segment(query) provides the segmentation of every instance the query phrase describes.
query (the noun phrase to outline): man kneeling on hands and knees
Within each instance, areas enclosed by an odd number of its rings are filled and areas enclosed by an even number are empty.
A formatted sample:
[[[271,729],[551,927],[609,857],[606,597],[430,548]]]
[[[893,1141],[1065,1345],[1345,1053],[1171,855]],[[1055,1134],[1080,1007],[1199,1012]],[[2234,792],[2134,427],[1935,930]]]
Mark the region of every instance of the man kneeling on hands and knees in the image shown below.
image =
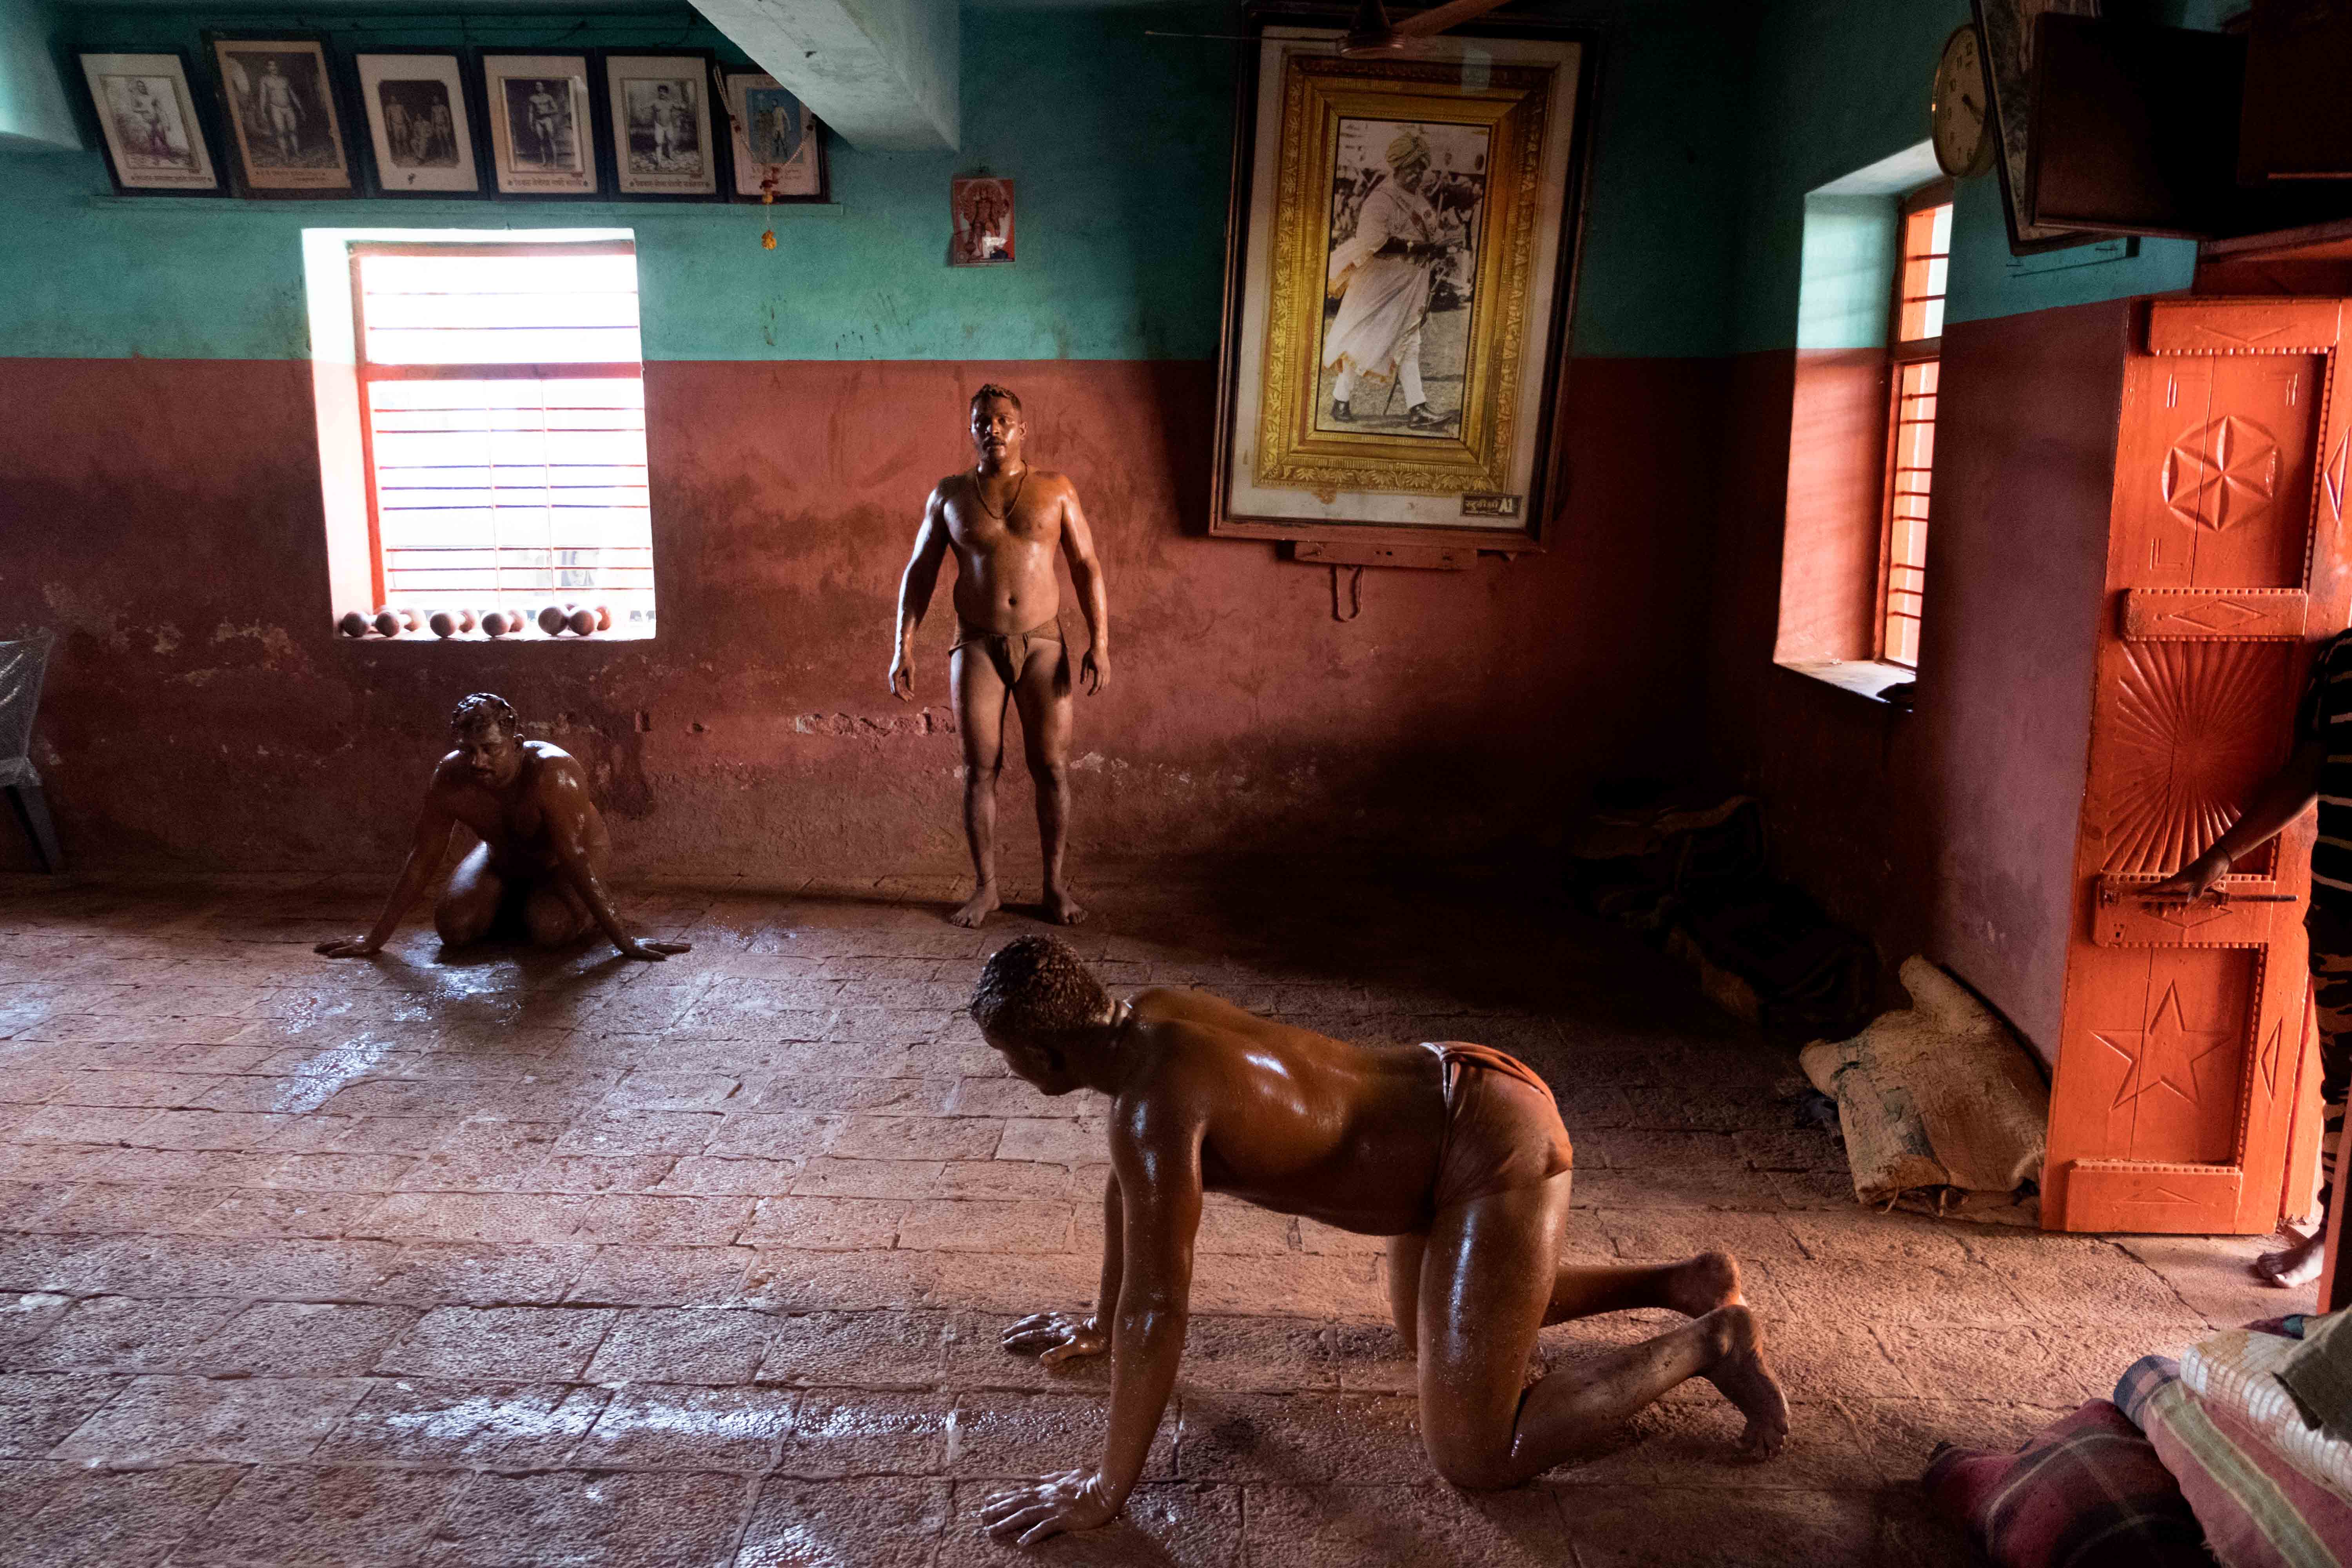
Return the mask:
[[[555,744],[521,738],[516,711],[503,698],[487,692],[466,696],[450,716],[451,750],[436,765],[415,825],[412,847],[375,927],[366,936],[319,942],[313,950],[328,957],[367,957],[380,952],[446,859],[452,827],[461,823],[480,840],[457,866],[433,911],[442,944],[455,950],[493,936],[520,937],[541,948],[562,947],[600,930],[625,957],[655,962],[691,950],[688,942],[638,940],[621,921],[604,882],[611,846],[581,763]]]
[[[1581,1266],[1559,1261],[1570,1205],[1571,1151],[1549,1090],[1530,1069],[1501,1051],[1461,1043],[1364,1048],[1270,1021],[1199,992],[1153,988],[1115,1003],[1065,943],[1035,935],[1012,942],[986,963],[970,1010],[1013,1072],[1050,1096],[1085,1088],[1111,1097],[1103,1270],[1096,1314],[1037,1313],[1006,1331],[1004,1345],[1053,1362],[1110,1351],[1114,1360],[1108,1440],[1099,1467],[1065,1473],[991,1499],[981,1516],[989,1531],[1030,1543],[1114,1519],[1137,1482],[1176,1377],[1185,1336],[1194,1243],[1205,1191],[1389,1240],[1391,1308],[1400,1336],[1419,1355],[1419,1423],[1439,1472],[1466,1489],[1510,1488],[1588,1450],[1626,1417],[1692,1376],[1706,1376],[1748,1416],[1744,1448],[1768,1458],[1786,1442],[1788,1405],[1764,1358],[1758,1320],[1741,1301],[1737,1264],[1717,1252],[1664,1266]],[[1523,1385],[1539,1327],[1601,1312],[1670,1307],[1691,1322]]]

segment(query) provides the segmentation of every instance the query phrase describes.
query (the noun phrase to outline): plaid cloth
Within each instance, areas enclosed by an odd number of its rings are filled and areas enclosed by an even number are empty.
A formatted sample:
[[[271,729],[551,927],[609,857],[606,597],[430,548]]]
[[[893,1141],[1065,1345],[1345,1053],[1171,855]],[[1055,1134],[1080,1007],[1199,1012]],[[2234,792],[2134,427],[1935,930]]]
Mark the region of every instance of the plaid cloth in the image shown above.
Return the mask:
[[[1938,1446],[1924,1481],[1932,1506],[1966,1529],[1972,1542],[1996,1568],[2212,1568],[2197,1518],[2147,1438],[2110,1402],[2098,1399],[2034,1436],[2012,1456]]]
[[[2179,1380],[2181,1372],[2179,1362],[2168,1356],[2150,1354],[2134,1363],[2120,1378],[2113,1395],[2113,1402],[2135,1426],[2146,1431],[2145,1410],[2147,1402],[2165,1384]]]

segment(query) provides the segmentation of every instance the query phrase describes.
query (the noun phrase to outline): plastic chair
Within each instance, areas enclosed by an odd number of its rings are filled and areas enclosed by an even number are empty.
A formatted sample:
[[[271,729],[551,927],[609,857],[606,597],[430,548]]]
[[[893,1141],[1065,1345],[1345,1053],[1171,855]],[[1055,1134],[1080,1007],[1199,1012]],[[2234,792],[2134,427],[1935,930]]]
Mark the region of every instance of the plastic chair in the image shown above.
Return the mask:
[[[0,787],[5,788],[45,871],[55,873],[63,869],[63,858],[40,780],[29,756],[31,730],[54,635],[45,629],[16,641],[0,641]]]

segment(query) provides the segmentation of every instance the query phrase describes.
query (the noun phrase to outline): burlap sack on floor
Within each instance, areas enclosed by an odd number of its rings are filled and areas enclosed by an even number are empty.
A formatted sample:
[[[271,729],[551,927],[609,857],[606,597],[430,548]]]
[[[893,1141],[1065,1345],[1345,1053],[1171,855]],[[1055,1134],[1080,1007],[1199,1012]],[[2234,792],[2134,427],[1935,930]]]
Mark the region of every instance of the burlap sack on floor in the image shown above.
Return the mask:
[[[1905,962],[1899,974],[1914,1005],[1882,1015],[1852,1039],[1808,1045],[1800,1059],[1813,1087],[1837,1101],[1857,1200],[1883,1205],[1916,1189],[1957,1188],[1968,1193],[2008,1194],[2039,1175],[2046,1146],[2048,1091],[2030,1056],[2008,1028],[1962,985],[1916,954]]]

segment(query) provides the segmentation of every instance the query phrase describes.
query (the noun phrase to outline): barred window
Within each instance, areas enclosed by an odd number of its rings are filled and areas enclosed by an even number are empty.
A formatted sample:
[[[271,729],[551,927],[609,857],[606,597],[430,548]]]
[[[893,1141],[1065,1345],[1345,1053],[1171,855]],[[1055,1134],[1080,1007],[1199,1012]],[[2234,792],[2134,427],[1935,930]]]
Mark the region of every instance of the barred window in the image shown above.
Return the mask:
[[[1886,506],[1881,561],[1880,658],[1907,668],[1916,668],[1924,595],[1940,357],[1953,209],[1950,185],[1940,182],[1906,198],[1900,216],[1900,253],[1895,273]]]
[[[353,243],[351,251],[371,550],[377,603],[415,612],[537,612],[548,605],[605,610],[609,635],[651,635],[656,616],[635,247],[625,239],[565,244]]]

